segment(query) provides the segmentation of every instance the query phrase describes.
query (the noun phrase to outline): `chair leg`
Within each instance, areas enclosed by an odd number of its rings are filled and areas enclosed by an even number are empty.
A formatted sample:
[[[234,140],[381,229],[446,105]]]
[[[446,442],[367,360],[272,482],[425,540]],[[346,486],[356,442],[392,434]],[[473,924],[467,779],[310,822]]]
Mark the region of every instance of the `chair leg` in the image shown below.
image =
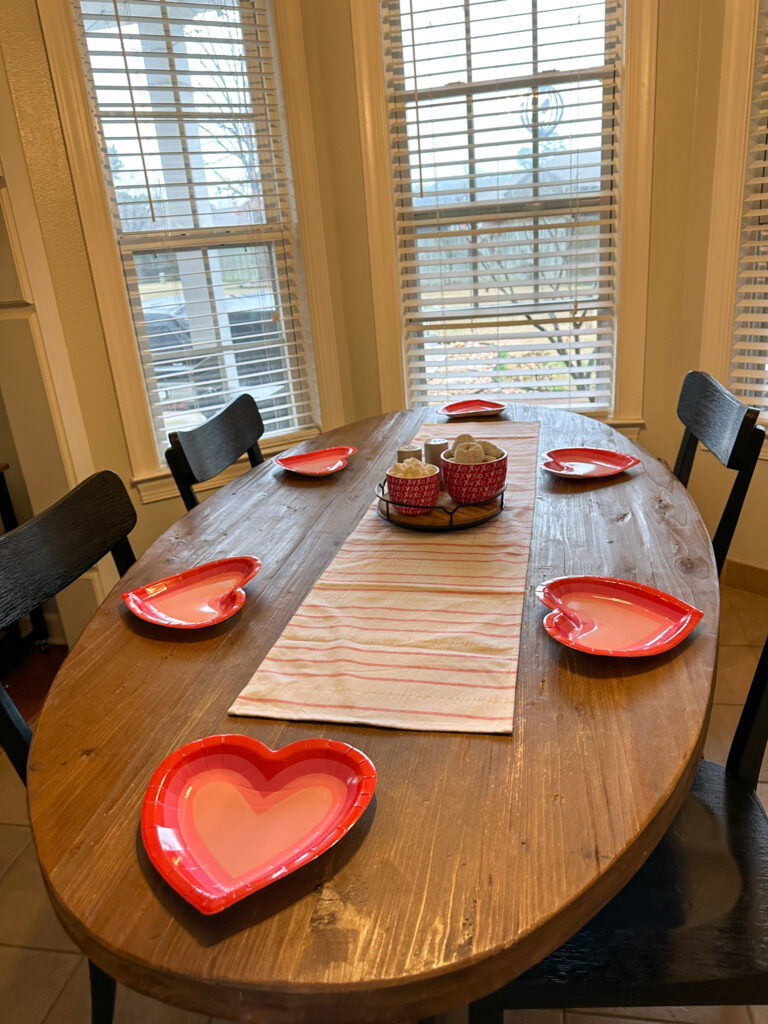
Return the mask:
[[[99,968],[93,962],[88,961],[89,969],[91,997],[91,1024],[112,1024],[113,1018],[116,994],[116,983],[114,979]]]
[[[486,999],[470,1003],[468,1009],[468,1024],[503,1024],[503,1020],[504,1014],[503,1005],[494,1004],[492,997],[486,997]]]

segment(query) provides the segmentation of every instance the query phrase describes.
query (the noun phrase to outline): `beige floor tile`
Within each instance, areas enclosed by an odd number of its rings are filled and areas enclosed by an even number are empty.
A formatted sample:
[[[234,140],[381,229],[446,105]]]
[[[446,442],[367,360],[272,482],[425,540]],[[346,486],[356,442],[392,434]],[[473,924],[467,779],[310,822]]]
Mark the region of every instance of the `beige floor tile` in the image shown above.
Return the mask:
[[[705,759],[723,765],[725,764],[732,739],[741,709],[737,706],[733,705],[715,704],[712,709],[703,755]]]
[[[623,1017],[608,1016],[612,1011],[608,1009],[595,1011],[570,1011],[565,1014],[564,1019],[565,1024],[627,1024],[627,1018]]]
[[[758,783],[757,792],[764,808],[768,813],[768,781],[763,783]],[[768,1024],[768,1017],[767,1015],[765,1024]]]
[[[439,1016],[436,1020],[436,1024],[467,1024],[468,1020],[468,1009],[466,1006]]]
[[[28,818],[25,787],[12,767],[5,753],[0,750],[0,824],[28,824]]]
[[[734,704],[743,705],[750,687],[757,664],[758,656],[754,648],[748,645],[721,645],[719,649],[718,665],[714,698],[716,703]]]
[[[746,635],[748,643],[762,648],[768,633],[768,596],[760,595],[744,591],[729,588],[727,599]]]
[[[748,1009],[751,1024],[768,1024],[768,1006],[764,1005],[758,1006],[750,1006]]]
[[[503,1019],[504,1024],[562,1024],[564,1017],[563,1012],[558,1010],[514,1010],[510,1011],[505,1011]]]
[[[114,1020],[114,1024],[208,1024],[209,1017],[173,1007],[118,985]],[[90,1003],[88,970],[85,959],[81,958],[80,963],[45,1020],[45,1024],[71,1024],[89,1019]]]
[[[76,966],[78,957],[70,953],[55,952],[0,946],[0,1014],[3,1024],[41,1024]],[[87,1018],[73,1018],[72,1022],[82,1020]]]
[[[628,1021],[679,1022],[679,1024],[750,1024],[747,1007],[741,1006],[719,1006],[689,1007],[639,1007],[599,1009],[580,1011],[567,1011],[566,1016],[566,1024],[607,1024],[607,1021],[618,1021],[624,1024]]]
[[[28,826],[18,825],[8,825],[0,824],[0,878],[27,845],[31,843],[31,834]]]
[[[704,748],[704,758],[719,764],[725,764],[730,746],[741,711],[738,705],[715,704],[712,709],[709,727]],[[760,782],[768,782],[768,754],[761,765]]]
[[[747,634],[740,620],[736,609],[731,599],[731,595],[742,595],[744,591],[738,591],[728,587],[721,586],[720,594],[721,598],[719,641],[721,646],[734,644],[741,645],[749,643]]]
[[[41,876],[33,846],[29,843],[0,878],[0,943],[16,945],[48,950],[77,951],[59,923],[52,908]]]

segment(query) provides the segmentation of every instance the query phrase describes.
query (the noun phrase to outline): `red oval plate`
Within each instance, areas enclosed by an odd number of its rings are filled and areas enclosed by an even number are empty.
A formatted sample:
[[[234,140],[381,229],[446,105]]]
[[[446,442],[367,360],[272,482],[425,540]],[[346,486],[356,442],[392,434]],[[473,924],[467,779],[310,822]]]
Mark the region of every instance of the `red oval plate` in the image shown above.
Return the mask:
[[[506,404],[487,400],[481,400],[469,400],[451,403],[442,407],[439,411],[449,417],[478,416],[493,416],[497,415],[504,410]]]
[[[164,579],[158,580],[123,594],[123,599],[130,610],[139,617],[154,624],[186,629],[199,628],[216,624],[232,616],[243,606],[246,594],[241,588],[262,568],[260,560],[250,556],[241,556],[209,562]]]
[[[569,647],[592,654],[631,657],[657,654],[671,649],[688,636],[702,618],[702,612],[679,599],[649,586],[629,580],[598,576],[571,576],[548,581],[536,587],[536,595],[551,611],[544,619],[544,627],[552,637]]]
[[[186,744],[167,757],[155,771],[143,799],[140,831],[148,856],[162,877],[185,899],[204,914],[214,914],[318,857],[349,831],[370,802],[376,787],[376,769],[364,754],[345,743],[317,738],[299,741],[275,751],[247,735],[215,735]]]
[[[303,475],[318,476],[329,475],[346,467],[348,457],[356,453],[357,449],[353,446],[342,446],[293,455],[274,457],[272,461],[282,468]]]
[[[621,473],[640,462],[636,457],[614,451],[585,447],[556,449],[546,453],[542,467],[555,475],[577,479],[612,476]]]

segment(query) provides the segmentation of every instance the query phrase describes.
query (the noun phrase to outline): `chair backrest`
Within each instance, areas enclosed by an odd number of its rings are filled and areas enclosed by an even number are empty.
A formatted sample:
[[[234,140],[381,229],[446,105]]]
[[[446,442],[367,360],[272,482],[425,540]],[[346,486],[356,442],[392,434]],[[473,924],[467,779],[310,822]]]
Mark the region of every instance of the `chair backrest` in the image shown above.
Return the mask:
[[[197,428],[169,434],[170,448],[165,451],[166,459],[187,510],[194,508],[199,503],[191,485],[211,479],[247,452],[251,466],[256,466],[264,461],[258,442],[264,432],[264,426],[256,401],[248,394],[243,394],[231,402],[218,413]]]
[[[9,625],[52,598],[110,552],[121,575],[134,563],[135,557],[127,535],[136,524],[136,513],[126,489],[119,477],[111,471],[101,471],[89,477],[48,509],[0,537],[0,628]],[[31,732],[5,690],[0,685],[0,742],[21,778],[26,781],[26,764]]]
[[[757,786],[768,739],[768,639],[767,637],[733,738],[726,765],[726,771],[730,774],[736,776],[754,790]]]
[[[678,403],[677,414],[685,428],[673,473],[687,487],[699,440],[705,445],[726,468],[735,470],[737,474],[713,539],[713,544],[718,572],[722,569],[760,452],[765,435],[765,429],[757,423],[759,409],[744,404],[715,379],[702,371],[691,371],[685,376]]]

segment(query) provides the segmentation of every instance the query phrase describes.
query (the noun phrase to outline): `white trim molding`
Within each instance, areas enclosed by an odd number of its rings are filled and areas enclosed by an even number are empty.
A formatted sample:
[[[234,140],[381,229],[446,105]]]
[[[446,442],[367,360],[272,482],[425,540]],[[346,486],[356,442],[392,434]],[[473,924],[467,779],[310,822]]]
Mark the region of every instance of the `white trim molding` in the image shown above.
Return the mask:
[[[322,429],[326,430],[343,425],[345,419],[340,367],[336,339],[341,333],[335,321],[327,257],[328,250],[324,231],[317,157],[313,143],[311,104],[307,74],[300,0],[278,0],[273,6],[279,66],[286,71],[281,77],[290,162],[296,173],[292,176],[296,203],[301,260],[304,272],[311,329],[312,350],[319,401]]]
[[[379,7],[377,0],[352,0],[350,8],[357,92],[373,307],[382,413],[405,408],[406,402],[402,319],[400,310],[396,237],[392,193]]]
[[[659,0],[626,0],[624,89],[622,117],[622,149],[620,191],[619,270],[616,367],[614,417],[618,420],[641,420],[643,413],[644,379],[649,269],[657,47]]]
[[[133,474],[143,474],[157,468],[158,461],[149,408],[132,321],[131,312],[100,163],[98,146],[89,110],[70,0],[49,0],[38,8],[59,114],[93,278],[106,345]]]
[[[731,0],[723,7],[724,17],[716,145],[714,163],[700,358],[699,366],[724,384],[728,382],[744,186],[759,0]]]

